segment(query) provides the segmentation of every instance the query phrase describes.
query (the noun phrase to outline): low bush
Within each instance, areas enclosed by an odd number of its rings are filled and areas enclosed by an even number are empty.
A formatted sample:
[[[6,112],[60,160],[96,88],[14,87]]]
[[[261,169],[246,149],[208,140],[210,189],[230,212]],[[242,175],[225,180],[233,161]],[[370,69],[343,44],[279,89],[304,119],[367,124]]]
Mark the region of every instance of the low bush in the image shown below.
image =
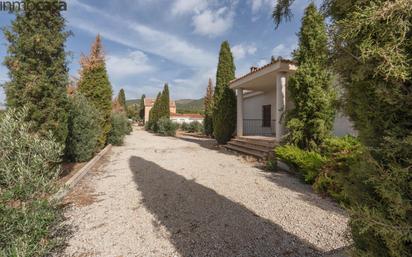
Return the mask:
[[[363,147],[355,137],[349,136],[343,137],[332,137],[326,140],[321,148],[323,155],[327,157],[328,161],[322,168],[313,186],[316,191],[323,194],[331,196],[340,202],[347,202],[347,198],[343,191],[344,184],[350,174],[351,167],[355,164],[364,151]]]
[[[49,252],[56,242],[56,238],[52,238],[51,234],[54,230],[60,214],[54,203],[47,200],[50,195],[57,191],[56,180],[60,171],[60,164],[63,151],[63,146],[55,142],[51,134],[44,137],[31,133],[30,123],[25,122],[27,115],[27,109],[19,110],[9,109],[0,120],[0,238],[0,256],[41,256]]]
[[[127,127],[126,134],[129,135],[132,133],[133,129],[132,125],[132,121],[128,120],[127,119],[128,123],[127,121]]]
[[[327,158],[316,152],[312,151],[307,151],[303,150],[296,146],[288,145],[280,146],[275,149],[275,153],[277,158],[285,162],[295,170],[301,174],[307,183],[313,183],[318,175],[323,165],[327,162]]]
[[[156,133],[158,130],[158,126],[157,122],[151,121],[150,120],[146,122],[145,125],[145,130],[148,131]]]
[[[164,136],[174,136],[176,135],[176,131],[179,125],[173,122],[168,118],[166,117],[162,117],[157,123],[157,127],[158,129],[156,133],[157,133]]]
[[[207,136],[212,136],[213,134],[213,120],[211,116],[207,115],[206,115],[203,122],[203,126],[204,134]]]
[[[182,123],[180,127],[180,129],[186,132],[191,133],[203,133],[204,131],[203,124],[197,121],[192,121],[194,122],[186,123]]]
[[[66,142],[66,159],[75,162],[81,162],[86,161],[92,158],[96,150],[99,136],[101,134],[100,121],[100,114],[93,106],[89,104],[86,98],[79,94],[70,97],[68,124],[69,133]]]
[[[347,199],[343,189],[345,182],[350,175],[350,168],[363,153],[363,147],[357,139],[351,136],[343,137],[331,137],[325,140],[323,145],[320,148],[319,152],[302,150],[296,146],[288,145],[277,147],[275,151],[277,159],[283,161],[296,171],[303,175],[305,182],[312,184],[315,191],[322,194],[331,196],[339,202],[346,203]]]
[[[180,129],[183,131],[187,131],[189,127],[189,123],[183,122],[184,123],[180,124]]]
[[[112,127],[108,137],[108,143],[114,145],[122,145],[125,135],[130,134],[129,122],[127,117],[124,113],[120,112],[118,113],[116,112],[112,114],[112,120],[111,118],[112,126]]]

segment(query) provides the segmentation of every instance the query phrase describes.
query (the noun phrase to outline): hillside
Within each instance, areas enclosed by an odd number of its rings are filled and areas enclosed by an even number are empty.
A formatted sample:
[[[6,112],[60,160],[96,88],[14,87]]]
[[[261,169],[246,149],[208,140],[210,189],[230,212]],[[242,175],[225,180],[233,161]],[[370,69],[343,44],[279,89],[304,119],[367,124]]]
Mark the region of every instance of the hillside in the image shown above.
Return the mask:
[[[202,98],[200,99],[195,100],[193,99],[186,99],[176,100],[177,113],[178,112],[183,113],[200,113],[204,111],[204,99]]]
[[[129,105],[127,106],[135,104],[140,104],[140,99],[129,99],[131,100],[126,100],[126,105]]]
[[[204,110],[204,99],[202,98],[200,99],[185,99],[175,100],[176,104],[177,112],[180,113],[202,113]],[[140,99],[131,99],[126,101],[126,105],[140,104]]]

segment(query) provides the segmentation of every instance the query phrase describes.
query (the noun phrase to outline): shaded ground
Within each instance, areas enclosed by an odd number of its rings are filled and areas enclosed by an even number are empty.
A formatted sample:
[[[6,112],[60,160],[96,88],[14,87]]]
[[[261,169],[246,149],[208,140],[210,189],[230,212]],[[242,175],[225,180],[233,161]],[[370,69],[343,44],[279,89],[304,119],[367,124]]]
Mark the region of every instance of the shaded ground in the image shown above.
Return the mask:
[[[242,158],[224,151],[214,146],[212,140],[193,138],[180,139],[154,136],[143,131],[136,131],[128,137],[125,146],[113,148],[111,154],[98,170],[88,175],[65,200],[74,204],[66,211],[67,223],[74,228],[74,235],[69,240],[64,255],[69,256],[268,256],[342,256],[342,250],[347,244],[344,237],[347,220],[346,215],[333,202],[321,198],[313,193],[310,187],[302,184],[296,179],[284,173],[264,173]]]

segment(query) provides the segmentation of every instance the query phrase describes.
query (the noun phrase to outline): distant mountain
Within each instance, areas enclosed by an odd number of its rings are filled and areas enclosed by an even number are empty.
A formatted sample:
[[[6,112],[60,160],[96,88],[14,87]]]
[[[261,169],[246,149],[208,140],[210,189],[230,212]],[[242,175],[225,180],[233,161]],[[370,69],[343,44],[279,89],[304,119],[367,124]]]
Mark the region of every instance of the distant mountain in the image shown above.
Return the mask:
[[[203,98],[195,100],[196,99],[186,99],[176,100],[176,104],[177,112],[184,113],[182,112],[191,113],[202,113],[204,110],[204,100]]]
[[[202,98],[200,99],[185,99],[175,100],[176,104],[177,112],[180,113],[202,113],[204,110],[204,99]],[[140,99],[131,99],[126,101],[126,105],[140,104]]]
[[[129,99],[131,100],[126,100],[126,105],[130,105],[137,104],[139,105],[140,103],[140,99]]]

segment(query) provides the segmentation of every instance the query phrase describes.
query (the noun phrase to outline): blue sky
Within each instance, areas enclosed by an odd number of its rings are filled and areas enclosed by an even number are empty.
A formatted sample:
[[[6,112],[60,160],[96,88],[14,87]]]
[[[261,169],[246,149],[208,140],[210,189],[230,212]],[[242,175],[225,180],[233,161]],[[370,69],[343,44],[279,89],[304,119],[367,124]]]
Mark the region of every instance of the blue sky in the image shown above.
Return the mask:
[[[296,0],[293,6],[294,18],[292,22],[281,25],[279,29],[275,31],[271,16],[273,6],[276,0],[113,0],[68,0],[68,9],[64,14],[67,21],[67,29],[75,34],[68,39],[66,48],[70,53],[69,60],[70,74],[77,76],[79,68],[79,58],[82,52],[87,54],[97,33],[102,35],[109,75],[115,95],[121,87],[125,89],[127,98],[140,98],[141,93],[153,98],[162,88],[164,83],[168,81],[173,99],[192,98],[200,98],[204,95],[209,76],[214,80],[220,44],[224,39],[230,42],[235,59],[237,76],[248,72],[250,66],[266,64],[272,55],[277,56],[289,57],[292,50],[296,48],[297,40],[296,34],[300,26],[300,20],[308,0]],[[0,15],[0,27],[9,26],[13,17],[3,11]],[[3,60],[7,50],[7,45],[1,33],[0,59]],[[7,80],[7,69],[0,65],[0,83]],[[0,103],[4,102],[4,93],[0,88]]]

